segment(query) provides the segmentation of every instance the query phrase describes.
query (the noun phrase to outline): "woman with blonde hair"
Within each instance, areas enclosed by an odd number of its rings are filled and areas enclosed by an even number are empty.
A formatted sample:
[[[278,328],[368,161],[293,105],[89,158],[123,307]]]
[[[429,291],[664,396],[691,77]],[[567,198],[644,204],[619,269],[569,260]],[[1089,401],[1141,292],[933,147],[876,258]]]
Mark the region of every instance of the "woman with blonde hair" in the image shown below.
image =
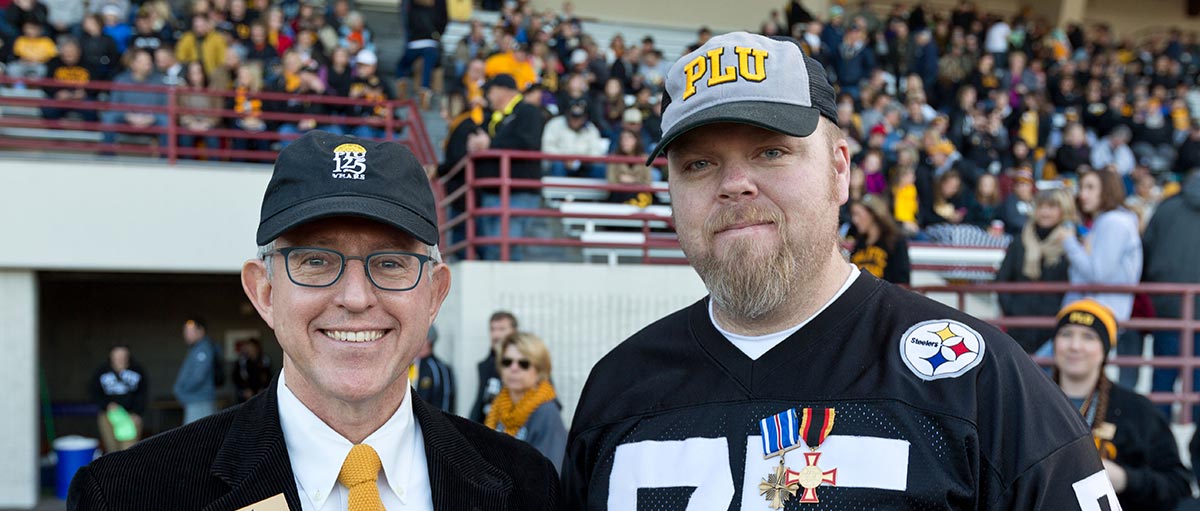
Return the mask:
[[[544,342],[538,336],[525,332],[517,332],[508,336],[496,346],[497,369],[502,379],[502,390],[494,399],[484,423],[491,428],[529,443],[551,461],[560,472],[566,446],[567,432],[561,417],[561,406],[558,402],[554,386],[550,383],[551,365],[550,354]]]
[[[1020,232],[1007,247],[1006,255],[996,276],[995,282],[1067,282],[1069,264],[1059,235],[1069,235],[1070,225],[1077,220],[1074,201],[1069,192],[1061,189],[1041,191],[1034,199],[1034,211]],[[1063,293],[999,293],[999,304],[1005,316],[1027,316],[1046,315],[1048,311],[1056,310],[1062,303]],[[1020,329],[1014,328],[1007,332],[1029,353],[1033,353],[1054,334],[1052,329]]]

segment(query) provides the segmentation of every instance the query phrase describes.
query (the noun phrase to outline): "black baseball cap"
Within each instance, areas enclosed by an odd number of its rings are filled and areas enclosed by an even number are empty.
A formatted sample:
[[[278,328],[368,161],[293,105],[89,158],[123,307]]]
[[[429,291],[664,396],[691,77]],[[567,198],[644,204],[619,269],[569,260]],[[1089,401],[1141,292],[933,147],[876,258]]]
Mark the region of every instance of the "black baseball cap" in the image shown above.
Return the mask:
[[[748,124],[795,137],[808,137],[814,132],[822,115],[837,126],[836,97],[822,64],[804,53],[799,42],[792,38],[779,36],[770,37],[744,32],[733,32],[713,37],[703,45],[677,60],[668,71],[662,99],[662,122],[663,136],[648,160],[648,166],[679,136],[695,128],[714,123],[731,122]]]
[[[280,152],[264,196],[256,240],[258,245],[265,245],[287,231],[305,223],[324,218],[346,216],[371,219],[399,229],[428,245],[436,244],[439,237],[435,201],[426,172],[409,149],[395,142],[380,142],[312,130],[293,142]]]
[[[497,86],[515,90],[519,90],[516,82],[512,75],[506,73],[502,73],[495,76],[485,83],[484,88],[486,90]]]

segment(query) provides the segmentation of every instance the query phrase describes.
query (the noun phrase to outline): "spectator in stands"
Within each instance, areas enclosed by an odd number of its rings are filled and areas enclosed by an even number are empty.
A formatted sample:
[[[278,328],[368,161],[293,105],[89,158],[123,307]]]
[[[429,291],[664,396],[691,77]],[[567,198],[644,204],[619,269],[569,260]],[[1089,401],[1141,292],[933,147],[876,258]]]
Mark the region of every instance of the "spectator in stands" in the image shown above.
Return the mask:
[[[351,64],[351,58],[348,48],[336,47],[331,51],[329,64],[324,70],[325,82],[330,95],[341,97],[348,97],[354,78],[353,68]],[[346,111],[346,107],[342,105],[328,105],[332,113],[342,114]]]
[[[13,0],[6,8],[4,20],[7,24],[3,32],[0,32],[0,39],[10,41],[21,34],[26,23],[31,21],[42,27],[49,27],[49,14],[47,6],[37,0]]]
[[[88,14],[82,21],[83,32],[80,41],[83,64],[89,71],[93,80],[102,81],[110,81],[120,68],[121,53],[115,41],[109,36],[103,33],[103,23],[98,15]]]
[[[1031,170],[1025,166],[1012,172],[1013,179],[1012,192],[1004,200],[997,214],[997,218],[1004,222],[1005,233],[1015,237],[1021,234],[1026,225],[1028,218],[1035,208],[1035,196],[1036,188]]]
[[[235,128],[251,133],[261,133],[267,130],[267,123],[262,119],[263,103],[257,96],[262,90],[262,71],[257,63],[248,63],[238,68],[234,84],[235,94],[227,107],[239,115],[233,119],[232,123]],[[237,150],[265,150],[269,144],[265,139],[244,137],[235,137],[232,141],[233,148]]]
[[[918,218],[919,206],[918,194],[915,182],[915,169],[910,165],[898,165],[893,168],[892,173],[894,177],[890,188],[893,204],[893,217],[898,224],[899,228],[905,236],[914,236],[919,230]]]
[[[565,108],[563,115],[556,116],[545,124],[542,136],[542,151],[550,154],[600,156],[606,154],[609,146],[608,140],[602,138],[599,130],[589,119],[587,102],[577,100]],[[556,160],[548,160],[548,175],[577,177],[604,178],[605,170],[603,164],[581,162],[577,160],[568,161]]]
[[[110,36],[116,41],[119,50],[123,53],[127,50],[133,31],[132,27],[128,24],[126,14],[128,10],[111,3],[104,6],[100,11],[104,25],[104,32]]]
[[[272,358],[263,352],[262,345],[258,338],[251,338],[237,343],[237,359],[233,364],[231,373],[237,403],[243,403],[267,388],[273,377]]]
[[[249,26],[249,39],[248,43],[245,47],[246,54],[245,61],[250,62],[259,62],[265,68],[269,68],[275,65],[279,60],[279,53],[276,48],[268,41],[266,25],[256,22]]]
[[[285,16],[282,10],[277,7],[272,7],[265,11],[265,23],[267,31],[267,41],[281,54],[287,52],[292,46],[294,42],[296,34],[286,22]],[[346,45],[355,54],[362,46],[352,46]],[[351,38],[350,41],[358,41],[358,38]],[[342,44],[343,40],[339,39],[339,44]],[[359,18],[361,21],[361,14]]]
[[[207,333],[207,325],[201,318],[193,317],[183,324],[183,337],[188,347],[188,352],[175,380],[173,391],[176,398],[184,407],[184,424],[188,424],[212,414],[216,412],[216,378],[214,371],[220,368],[220,352]]]
[[[897,284],[909,284],[911,280],[911,266],[908,253],[908,246],[904,236],[890,214],[885,200],[877,195],[866,195],[860,200],[850,202],[850,212],[854,245],[849,258],[850,262],[878,278]]]
[[[48,68],[48,78],[64,83],[79,86],[74,88],[68,87],[53,87],[44,89],[46,96],[59,101],[82,101],[95,99],[95,93],[91,92],[84,88],[92,79],[91,72],[81,64],[81,51],[78,43],[68,36],[60,37],[58,44],[60,52],[58,57],[50,61]],[[100,120],[96,110],[87,108],[61,107],[54,107],[46,106],[41,109],[43,118],[50,120],[58,120],[71,113],[78,114],[84,121],[95,122]]]
[[[416,358],[410,371],[410,380],[416,395],[428,403],[450,414],[455,413],[455,382],[452,368],[433,354],[433,348],[438,339],[438,330],[431,325],[426,336],[426,340]]]
[[[232,34],[234,39],[240,44],[244,44],[250,42],[250,35],[251,25],[256,22],[259,16],[258,11],[249,9],[247,5],[247,0],[231,0],[229,4],[229,12],[227,20],[233,27]],[[301,12],[304,12],[304,6],[310,6],[310,2],[303,2],[301,8]]]
[[[1068,263],[1060,237],[1069,235],[1075,220],[1074,200],[1064,189],[1040,191],[1034,201],[1033,214],[1007,246],[1005,256],[995,278],[995,282],[1068,282]],[[1059,308],[1063,301],[1063,293],[998,293],[998,300],[1002,313],[1006,316],[1044,316]],[[1009,328],[1008,333],[1029,353],[1034,353],[1053,336],[1053,330],[1033,328]]]
[[[562,408],[558,401],[556,392],[551,382],[551,358],[545,343],[538,337],[530,333],[516,332],[503,339],[498,346],[497,367],[503,383],[503,388],[493,401],[485,420],[487,426],[529,443],[553,463],[557,470],[561,471],[567,438],[567,432],[561,417]]]
[[[78,34],[80,24],[85,13],[83,2],[76,0],[39,0],[39,4],[45,5],[47,10],[47,29],[54,35],[60,37],[66,35],[74,36]]]
[[[122,345],[117,345],[110,348],[107,362],[97,369],[90,382],[90,397],[98,409],[97,419],[100,435],[105,452],[109,453],[129,448],[141,438],[143,430],[143,418],[147,406],[149,393],[149,381],[145,369],[133,359],[129,347]],[[119,427],[119,422],[128,420],[132,425],[132,431]]]
[[[202,63],[206,72],[212,77],[221,66],[225,58],[226,48],[226,41],[224,36],[212,29],[212,22],[206,17],[195,15],[192,19],[192,30],[182,36],[175,48],[178,61],[184,64],[188,64],[194,61],[198,61]]]
[[[348,48],[355,54],[362,50],[366,50],[375,51],[375,46],[371,31],[367,27],[362,13],[358,11],[352,11],[346,15],[343,24],[339,30],[339,44]]]
[[[508,149],[532,151],[540,151],[543,128],[541,114],[538,108],[523,101],[516,82],[511,75],[501,74],[491,79],[486,88],[486,95],[492,114],[485,127],[471,136],[468,141],[468,153],[488,149]],[[501,197],[495,188],[480,190],[481,205],[485,208],[537,209],[540,205],[541,195],[535,191],[517,189],[511,190],[508,205],[501,204]],[[533,160],[513,160],[510,167],[510,177],[518,179],[541,179],[541,163]],[[486,237],[500,236],[501,219],[496,216],[479,217],[479,235]],[[476,178],[500,176],[500,167],[498,159],[481,160],[476,167]],[[518,238],[526,234],[531,218],[518,216],[510,218],[508,236]],[[481,259],[499,261],[501,253],[500,246],[488,245],[480,248]],[[510,253],[511,260],[519,260],[523,258],[521,247],[513,247]]]
[[[609,184],[636,185],[648,186],[652,184],[652,169],[642,163],[645,159],[646,152],[639,136],[631,131],[622,131],[619,138],[615,155],[636,157],[640,159],[636,162],[624,163],[609,163],[606,170],[606,179]],[[655,203],[656,199],[654,193],[643,191],[610,191],[607,200],[616,203],[625,203],[645,207]]]
[[[1192,120],[1185,139],[1179,147],[1177,157],[1173,165],[1173,173],[1182,180],[1190,171],[1200,167],[1200,122]],[[1200,92],[1200,87],[1196,89]]]
[[[519,44],[509,35],[503,35],[498,42],[498,52],[487,58],[485,62],[485,74],[489,80],[501,74],[509,74],[518,86],[520,90],[524,90],[537,80],[537,74],[530,61],[529,55],[525,47]]]
[[[466,72],[468,64],[477,59],[481,61],[489,56],[493,50],[487,39],[482,21],[476,19],[470,22],[470,32],[456,44],[453,60],[455,68],[454,73],[455,78],[462,77]]]
[[[179,138],[179,147],[194,148],[199,137],[203,137],[204,149],[208,152],[219,150],[221,146],[220,138],[209,133],[220,126],[222,117],[208,113],[190,113],[182,111],[188,109],[200,109],[214,111],[222,109],[222,97],[214,94],[209,88],[207,76],[200,62],[192,62],[186,66],[184,89],[177,94],[178,107],[182,110],[179,119],[180,128],[197,133],[180,133]]]
[[[1054,160],[1057,173],[1060,178],[1066,178],[1075,179],[1078,174],[1080,167],[1090,164],[1090,158],[1092,150],[1087,141],[1086,134],[1083,126],[1078,123],[1070,123],[1064,130],[1064,143],[1057,150]]]
[[[163,84],[170,86],[177,86],[185,83],[187,70],[185,65],[178,62],[175,56],[174,49],[169,45],[165,45],[153,51],[156,72],[158,72],[162,77]]]
[[[970,196],[964,189],[961,176],[957,170],[949,169],[941,174],[936,180],[931,199],[920,213],[920,223],[922,227],[940,224],[958,225],[964,222],[971,203]]]
[[[876,66],[874,51],[868,46],[865,33],[860,29],[856,27],[847,32],[840,48],[835,55],[835,67],[837,79],[841,87],[841,92],[849,94],[857,100],[859,97],[860,83],[869,77],[870,73]]]
[[[1194,170],[1185,180],[1180,193],[1163,201],[1146,228],[1143,239],[1144,259],[1144,270],[1142,276],[1143,282],[1173,282],[1200,283],[1200,269],[1196,257],[1200,252],[1200,170]],[[1176,330],[1160,330],[1154,332],[1154,356],[1180,356],[1180,332]],[[1150,295],[1157,317],[1178,319],[1182,317],[1182,299],[1176,295]],[[1176,368],[1155,368],[1153,376],[1152,392],[1172,392],[1179,372]],[[1200,332],[1196,332],[1193,345],[1195,353],[1200,353]],[[1200,300],[1194,307],[1195,319],[1200,319]],[[1200,379],[1193,378],[1193,390],[1200,390]],[[1199,417],[1200,407],[1193,407],[1193,417]],[[1161,407],[1163,411],[1169,416],[1169,407]],[[1200,458],[1193,458],[1198,466]]]
[[[460,92],[453,92],[447,97],[442,115],[448,124],[448,134],[443,144],[444,156],[437,170],[437,177],[446,177],[467,154],[467,142],[470,136],[479,129],[482,122],[482,114],[476,118],[475,111]],[[466,212],[466,195],[462,194],[447,206],[446,217],[448,221]],[[466,171],[463,169],[443,184],[443,190],[447,195],[458,191],[465,183]],[[462,222],[451,228],[448,245],[455,245],[466,238],[466,222]],[[443,253],[463,259],[464,252]]]
[[[319,128],[325,131],[339,135],[343,133],[341,127],[327,123],[319,126],[316,117],[326,115],[325,104],[309,97],[325,94],[326,86],[317,73],[304,67],[299,54],[294,51],[287,51],[282,58],[283,67],[281,73],[268,87],[268,91],[289,94],[289,99],[272,101],[268,105],[270,110],[305,117],[280,121],[277,129],[278,133],[286,138],[280,142],[284,148],[294,139],[311,130]],[[361,131],[363,138],[373,138],[374,132]]]
[[[367,102],[367,104],[354,105],[350,109],[351,116],[368,120],[376,123],[355,124],[349,129],[350,133],[360,138],[383,138],[385,134],[385,128],[377,123],[387,116],[387,102],[395,98],[395,94],[389,83],[381,79],[377,74],[378,59],[374,52],[369,50],[361,50],[355,58],[355,78],[351,83],[349,97]]]
[[[129,47],[138,49],[142,49],[154,52],[169,42],[164,36],[163,32],[155,29],[154,25],[155,19],[155,15],[153,9],[144,9],[139,11],[135,20],[134,31],[131,37]]]
[[[167,107],[167,96],[162,91],[117,89],[112,91],[109,97],[110,109],[101,113],[101,121],[105,124],[112,125],[125,124],[135,128],[166,127],[167,117],[164,112],[153,112],[139,111],[139,107]],[[149,52],[142,50],[131,50],[129,57],[128,70],[117,76],[114,80],[115,84],[141,86],[162,86],[162,77],[153,70],[152,58]],[[117,127],[105,127],[103,138],[106,144],[116,143]],[[159,134],[159,145],[165,147],[167,143],[165,134]]]
[[[405,9],[406,45],[403,55],[397,64],[396,73],[397,78],[406,84],[412,73],[412,67],[418,59],[422,62],[420,89],[418,95],[423,109],[429,109],[432,96],[431,82],[435,68],[440,65],[441,52],[439,39],[445,32],[449,20],[445,0],[404,0],[401,8]],[[401,86],[398,81],[397,89],[401,97],[407,97],[407,86]]]
[[[58,55],[58,50],[54,41],[45,35],[42,25],[34,21],[26,21],[22,26],[22,35],[13,42],[13,59],[6,68],[6,75],[21,78],[44,78],[47,74],[47,63]]]
[[[518,331],[518,321],[514,314],[508,311],[501,310],[495,312],[490,316],[488,325],[489,331],[489,347],[487,356],[477,364],[478,378],[477,396],[469,417],[473,421],[483,423],[490,412],[491,404],[495,397],[500,392],[502,385],[499,375],[497,360],[498,347],[502,341]]]
[[[1062,390],[1083,415],[1092,433],[1109,479],[1119,499],[1121,508],[1129,511],[1150,510],[1171,510],[1191,492],[1187,469],[1181,463],[1175,438],[1164,416],[1156,412],[1151,402],[1141,395],[1112,384],[1103,373],[1109,349],[1116,343],[1117,322],[1112,312],[1099,302],[1085,299],[1069,303],[1057,314],[1058,326],[1054,341],[1054,378]]]
[[[1116,125],[1108,135],[1104,137],[1093,146],[1090,157],[1091,166],[1095,169],[1103,169],[1110,166],[1122,177],[1129,175],[1136,164],[1135,155],[1128,145],[1131,131],[1126,125]]]
[[[1003,198],[1000,192],[997,177],[989,173],[984,173],[978,179],[975,187],[973,200],[969,201],[967,215],[965,219],[965,223],[977,226],[985,230],[992,226],[994,221],[998,220],[1001,212]]]
[[[1133,285],[1139,281],[1142,271],[1143,256],[1136,215],[1122,207],[1125,191],[1120,178],[1113,170],[1101,169],[1081,174],[1078,200],[1080,213],[1086,218],[1085,228],[1078,238],[1074,233],[1060,236],[1071,268],[1069,274],[1071,284],[1096,284]],[[1134,296],[1130,293],[1084,293],[1072,292],[1065,296],[1064,303],[1069,303],[1084,297],[1091,297],[1108,307],[1121,323],[1131,318]],[[1125,330],[1119,337],[1117,353],[1123,355],[1138,355],[1142,353],[1143,339],[1135,330]],[[1138,367],[1122,367],[1119,383],[1130,388],[1136,383]]]

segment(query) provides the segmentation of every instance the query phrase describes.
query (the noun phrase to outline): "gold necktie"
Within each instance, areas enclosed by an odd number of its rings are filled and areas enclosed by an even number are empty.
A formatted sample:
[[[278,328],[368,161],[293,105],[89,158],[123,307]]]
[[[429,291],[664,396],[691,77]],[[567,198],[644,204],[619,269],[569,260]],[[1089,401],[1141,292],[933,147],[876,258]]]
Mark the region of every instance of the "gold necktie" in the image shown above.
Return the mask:
[[[385,511],[378,490],[376,482],[381,466],[381,461],[375,450],[367,444],[358,444],[351,449],[344,462],[338,476],[338,481],[349,489],[349,502],[348,511]]]

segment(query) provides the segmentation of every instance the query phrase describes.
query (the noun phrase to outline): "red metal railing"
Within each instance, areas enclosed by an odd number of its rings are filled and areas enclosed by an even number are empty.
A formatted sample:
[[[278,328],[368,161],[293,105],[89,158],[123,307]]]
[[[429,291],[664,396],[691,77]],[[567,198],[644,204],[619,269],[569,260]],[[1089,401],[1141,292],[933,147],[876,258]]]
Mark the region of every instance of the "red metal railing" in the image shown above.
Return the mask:
[[[162,93],[166,98],[165,105],[153,106],[116,103],[103,100],[61,100],[49,98],[0,96],[0,106],[78,110],[97,112],[135,112],[166,115],[165,126],[136,127],[127,124],[5,116],[0,118],[0,128],[33,128],[119,134],[165,136],[166,146],[84,141],[71,141],[17,137],[0,137],[0,147],[136,154],[164,155],[172,165],[180,156],[273,161],[277,155],[274,151],[184,147],[178,145],[178,136],[213,137],[230,141],[237,139],[264,140],[270,142],[294,139],[300,135],[286,135],[270,131],[251,131],[229,128],[215,128],[207,130],[191,130],[180,125],[180,116],[194,115],[235,119],[243,116],[234,110],[183,107],[179,105],[179,96],[184,94],[221,98],[237,97],[235,91],[199,90],[161,85],[145,85],[95,81],[79,84],[47,79],[22,79],[0,76],[0,86],[19,86],[27,89],[84,89],[91,95],[119,90]],[[257,117],[268,122],[299,122],[309,118],[319,125],[360,126],[367,125],[383,130],[384,139],[398,141],[409,147],[423,165],[437,164],[437,157],[416,104],[412,100],[379,102],[324,95],[305,95],[271,92],[248,93],[247,99],[269,102],[294,100],[339,107],[362,106],[370,107],[383,106],[383,118],[333,115],[313,115],[271,111],[265,107]]]
[[[461,198],[465,203],[465,211],[452,218],[445,218],[440,222],[443,235],[443,251],[448,254],[465,250],[465,259],[477,259],[475,249],[482,246],[500,246],[500,260],[510,260],[513,245],[642,249],[641,262],[652,264],[681,264],[687,262],[681,258],[657,258],[650,255],[652,249],[679,249],[679,244],[672,234],[652,233],[651,222],[664,222],[672,226],[671,217],[642,213],[613,215],[593,213],[575,213],[544,209],[511,209],[511,196],[514,190],[540,190],[546,187],[631,192],[665,192],[666,188],[659,186],[608,184],[579,184],[565,183],[548,185],[539,179],[512,178],[512,161],[517,160],[558,161],[578,161],[584,163],[623,163],[644,164],[644,157],[559,155],[530,151],[500,150],[484,150],[469,155],[461,160],[447,173],[437,180],[437,188],[444,191],[448,183],[461,174],[465,182],[462,187],[440,194],[439,211],[444,212],[446,206]],[[608,242],[589,242],[573,239],[552,239],[509,236],[512,217],[584,218],[640,221],[644,242],[636,243]],[[472,219],[497,215],[500,219],[499,236],[480,236]],[[500,198],[500,207],[485,208],[475,205],[481,189],[497,190]],[[482,160],[498,160],[499,176],[482,178],[476,175],[478,162]],[[465,222],[465,239],[456,243],[449,242],[450,231]],[[660,158],[654,164],[665,165],[665,160]]]
[[[1166,392],[1152,392],[1147,397],[1155,403],[1182,403],[1181,423],[1192,422],[1192,404],[1200,403],[1200,393],[1193,390],[1193,370],[1200,367],[1200,358],[1193,355],[1194,343],[1193,335],[1200,330],[1200,322],[1196,318],[1195,299],[1200,293],[1200,284],[1148,283],[1133,285],[1074,285],[1064,282],[1024,282],[1020,283],[990,283],[944,286],[920,286],[912,288],[919,293],[952,293],[957,295],[957,309],[965,310],[967,295],[998,293],[1063,293],[1070,292],[1093,293],[1143,293],[1153,295],[1175,295],[1181,298],[1181,319],[1151,318],[1134,318],[1119,322],[1119,327],[1143,331],[1159,331],[1178,330],[1180,334],[1180,356],[1159,356],[1149,359],[1138,356],[1114,356],[1109,358],[1109,362],[1120,367],[1134,367],[1147,366],[1180,369],[1181,389],[1180,393]],[[1054,328],[1056,319],[1052,316],[1015,316],[994,318],[987,321],[1001,328]],[[1033,357],[1038,364],[1049,367],[1053,365],[1053,358]]]

